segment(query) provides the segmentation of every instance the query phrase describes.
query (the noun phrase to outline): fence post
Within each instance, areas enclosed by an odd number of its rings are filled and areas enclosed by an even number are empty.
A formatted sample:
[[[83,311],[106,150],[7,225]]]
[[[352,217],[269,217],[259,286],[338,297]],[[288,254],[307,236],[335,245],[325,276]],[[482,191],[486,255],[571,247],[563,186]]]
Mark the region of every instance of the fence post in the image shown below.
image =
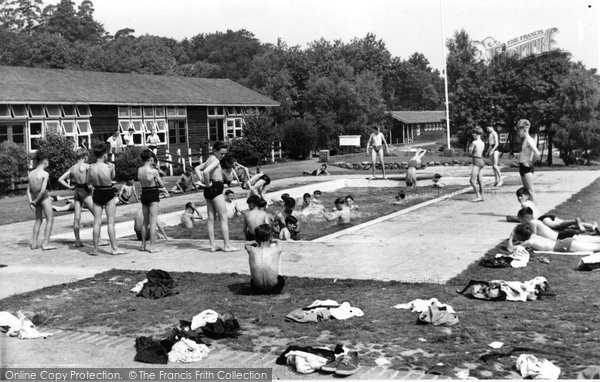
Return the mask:
[[[275,144],[271,143],[271,163],[274,163],[275,161],[275,156],[274,145]]]
[[[177,159],[177,163],[180,163],[182,166],[183,173],[185,173],[186,169],[186,165],[185,160],[181,155],[181,150],[179,147],[177,150],[177,154],[178,158]]]
[[[282,161],[282,145],[280,141],[278,145],[279,146],[278,151],[279,160]]]
[[[190,167],[194,166],[192,164],[192,151],[191,147],[188,147],[188,162]]]
[[[169,150],[166,150],[166,159],[168,163],[167,162],[167,166],[169,173],[169,175],[172,176],[173,174],[172,157]]]
[[[201,147],[199,151],[200,151],[199,158],[199,164],[202,164],[203,162],[203,151],[204,151],[202,147]]]
[[[111,157],[110,161],[114,163],[115,161],[115,156],[114,151],[112,154],[111,152]]]

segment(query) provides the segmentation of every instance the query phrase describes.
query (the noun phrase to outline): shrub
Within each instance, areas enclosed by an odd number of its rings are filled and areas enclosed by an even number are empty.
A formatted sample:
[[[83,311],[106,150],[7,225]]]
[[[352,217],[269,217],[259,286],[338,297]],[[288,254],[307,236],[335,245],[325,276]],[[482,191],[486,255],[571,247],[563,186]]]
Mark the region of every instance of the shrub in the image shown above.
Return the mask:
[[[271,152],[272,144],[280,141],[280,134],[273,120],[269,115],[262,113],[252,113],[245,116],[244,135],[242,139],[248,143],[253,149],[256,154],[260,158],[269,157]]]
[[[128,181],[129,179],[133,179],[137,180],[138,168],[143,165],[143,163],[140,157],[141,152],[146,148],[142,147],[132,146],[134,147],[128,147],[120,153],[116,154],[115,159],[115,164],[116,180],[123,181]]]
[[[4,194],[11,187],[11,178],[15,177],[15,178],[23,176],[27,174],[28,160],[27,154],[23,146],[10,141],[6,141],[0,144],[0,193]]]
[[[283,127],[283,145],[289,156],[294,159],[305,159],[309,157],[311,151],[314,147],[317,139],[317,132],[315,126],[311,123],[303,119],[293,119],[285,123]]]
[[[49,166],[47,170],[50,176],[50,184],[53,188],[58,186],[58,178],[72,166],[76,161],[76,154],[74,150],[74,142],[61,134],[53,131],[47,131],[43,138],[38,139],[39,151],[49,158]]]
[[[255,166],[259,163],[260,159],[260,155],[250,143],[246,140],[242,138],[238,138],[230,141],[230,145],[228,151],[228,153],[232,156],[241,164],[245,166]]]

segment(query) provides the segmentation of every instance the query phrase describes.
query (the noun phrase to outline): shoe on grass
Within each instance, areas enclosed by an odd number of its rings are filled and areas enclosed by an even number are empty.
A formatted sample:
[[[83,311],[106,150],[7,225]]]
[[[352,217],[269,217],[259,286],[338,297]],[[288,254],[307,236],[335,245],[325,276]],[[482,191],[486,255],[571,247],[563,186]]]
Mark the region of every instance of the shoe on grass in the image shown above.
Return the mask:
[[[340,355],[333,360],[322,366],[320,370],[324,372],[331,373],[335,372],[341,360],[344,355]]]
[[[359,364],[358,353],[355,351],[349,353],[346,355],[342,355],[340,358],[339,363],[335,371],[335,375],[348,376],[352,375],[360,368]]]

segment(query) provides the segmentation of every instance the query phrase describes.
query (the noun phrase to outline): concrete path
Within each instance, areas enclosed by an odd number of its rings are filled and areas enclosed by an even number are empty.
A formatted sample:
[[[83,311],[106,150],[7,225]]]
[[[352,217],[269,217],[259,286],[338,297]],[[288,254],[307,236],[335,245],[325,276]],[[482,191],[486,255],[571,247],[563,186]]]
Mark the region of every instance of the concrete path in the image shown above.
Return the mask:
[[[286,275],[331,278],[343,278],[439,282],[445,282],[479,258],[490,248],[507,237],[513,225],[505,222],[505,214],[516,214],[518,206],[513,192],[520,186],[517,175],[513,173],[506,186],[500,188],[483,203],[469,203],[472,195],[466,194],[379,222],[350,233],[343,232],[325,242],[301,242],[287,243],[282,262],[282,273]],[[13,242],[0,250],[0,263],[9,265],[0,269],[0,298],[48,286],[88,277],[113,268],[145,270],[156,268],[172,271],[187,271],[213,273],[230,272],[248,274],[248,260],[244,251],[229,253],[209,253],[207,242],[195,240],[170,240],[162,253],[137,252],[138,242],[123,242],[122,247],[130,251],[127,255],[113,257],[107,254],[93,257],[80,250],[66,247],[59,250],[46,252],[29,250],[26,241]],[[589,184],[598,176],[597,172],[589,171],[561,172],[537,172],[535,178],[540,198],[539,207],[542,212],[549,210]],[[235,243],[241,249],[244,243]]]

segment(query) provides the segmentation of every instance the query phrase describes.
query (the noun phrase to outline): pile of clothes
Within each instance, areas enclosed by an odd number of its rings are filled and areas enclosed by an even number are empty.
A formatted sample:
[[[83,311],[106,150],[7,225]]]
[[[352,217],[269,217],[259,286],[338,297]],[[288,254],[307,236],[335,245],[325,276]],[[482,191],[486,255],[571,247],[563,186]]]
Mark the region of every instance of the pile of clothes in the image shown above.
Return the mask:
[[[442,303],[436,298],[432,298],[428,300],[416,299],[408,303],[395,305],[393,308],[398,309],[410,309],[414,313],[419,313],[417,323],[438,326],[452,326],[458,324],[459,320],[454,309],[449,305]]]
[[[577,269],[583,271],[592,271],[600,268],[600,253],[594,253],[594,254],[581,258],[577,266]]]
[[[45,338],[53,334],[51,333],[41,333],[36,329],[34,324],[20,311],[17,312],[17,316],[15,316],[9,312],[4,311],[0,313],[0,330],[9,336],[21,339],[30,339]]]
[[[546,278],[539,276],[535,278],[524,282],[516,281],[493,280],[489,281],[471,280],[467,286],[462,290],[458,290],[457,293],[462,294],[471,298],[492,301],[519,301],[523,302],[536,300],[543,296],[548,296],[549,284]]]
[[[345,301],[340,304],[333,300],[315,300],[313,303],[303,308],[292,310],[286,317],[286,319],[292,321],[300,323],[313,323],[330,319],[345,320],[354,317],[360,317],[364,316],[364,312],[360,308],[352,307],[349,302]]]
[[[561,373],[561,369],[546,359],[539,359],[531,354],[521,354],[516,361],[516,367],[523,378],[557,380]]]
[[[160,340],[156,340],[151,337],[136,337],[136,355],[134,360],[138,362],[157,364],[164,364],[168,362],[187,363],[200,361],[210,353],[209,344],[202,338],[222,338],[238,336],[240,327],[237,319],[230,313],[220,314],[213,310],[205,310],[193,317],[191,321],[181,320],[178,328],[174,328],[167,338]]]
[[[179,293],[174,289],[175,283],[172,277],[168,272],[161,270],[153,269],[146,273],[146,279],[137,283],[135,287],[131,289],[131,292],[136,293],[136,296],[145,298],[156,299],[177,294]]]
[[[513,252],[509,254],[498,254],[493,258],[486,258],[481,260],[479,264],[484,267],[491,268],[506,268],[510,267],[515,268],[521,268],[526,267],[530,259],[530,254],[525,247],[519,245],[515,248]]]
[[[297,346],[290,346],[277,358],[276,363],[279,365],[288,365],[295,371],[302,374],[307,374],[319,371],[330,373],[334,373],[339,376],[348,376],[354,374],[359,368],[359,360],[358,353],[354,351],[349,351],[340,344],[337,344],[333,350],[327,347]]]

